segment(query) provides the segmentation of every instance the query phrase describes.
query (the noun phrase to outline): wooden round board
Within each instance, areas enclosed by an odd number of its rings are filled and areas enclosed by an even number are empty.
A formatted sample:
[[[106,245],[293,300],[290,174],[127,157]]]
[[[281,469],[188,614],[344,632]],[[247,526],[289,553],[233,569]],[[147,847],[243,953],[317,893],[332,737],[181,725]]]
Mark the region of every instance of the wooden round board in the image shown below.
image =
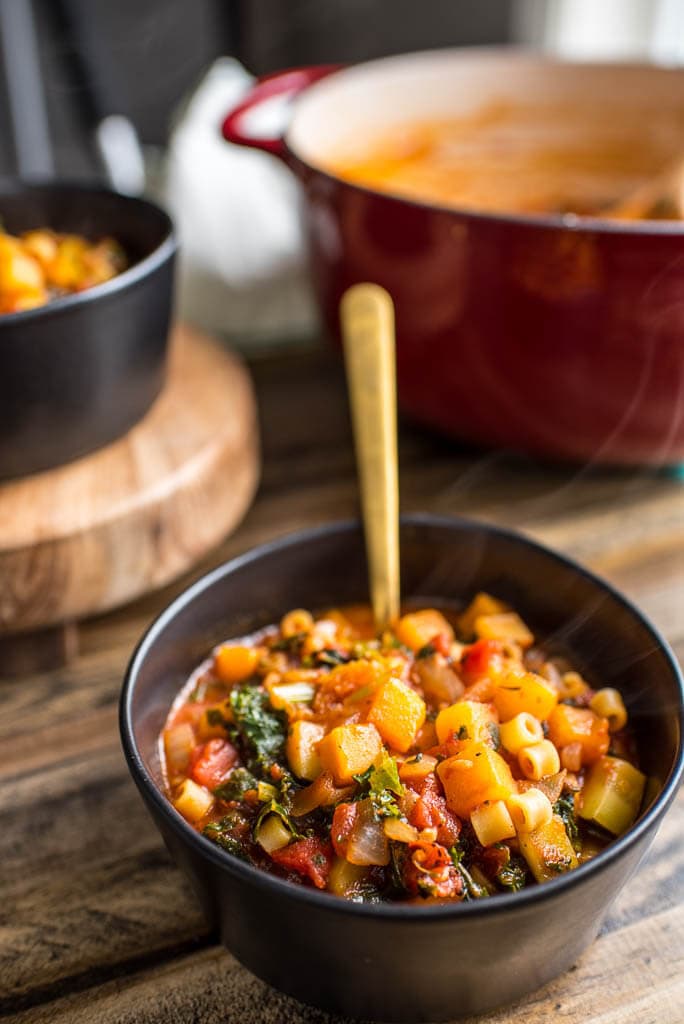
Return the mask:
[[[238,358],[187,325],[179,327],[172,334],[169,369],[165,388],[146,417],[125,438],[89,456],[55,470],[0,484],[0,635],[39,630],[108,610],[169,582],[202,557],[238,524],[253,497],[258,477],[258,431],[255,402],[250,377]]]

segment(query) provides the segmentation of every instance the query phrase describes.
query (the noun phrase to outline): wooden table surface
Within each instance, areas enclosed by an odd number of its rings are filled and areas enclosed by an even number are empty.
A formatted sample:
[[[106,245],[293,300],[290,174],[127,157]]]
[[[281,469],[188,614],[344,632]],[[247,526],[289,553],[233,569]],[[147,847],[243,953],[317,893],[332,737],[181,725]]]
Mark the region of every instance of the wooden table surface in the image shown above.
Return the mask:
[[[201,1024],[331,1024],[331,1017],[283,997],[253,977],[210,937],[186,883],[171,862],[127,772],[119,746],[117,704],[122,675],[133,645],[153,617],[188,580],[81,627],[81,655],[69,667],[28,678],[0,680],[0,1020],[60,1024],[158,1024],[177,1021]],[[467,514],[516,527],[580,559],[619,586],[656,621],[682,660],[684,647],[684,483],[674,474],[546,467],[526,457],[468,451],[403,424],[400,441],[403,509]],[[514,1007],[480,1019],[493,1024],[522,1020],[532,1024],[553,1020],[607,1024],[673,1024],[684,1020],[684,852],[684,799],[681,793],[643,865],[614,905],[599,939],[570,972]],[[330,355],[300,353],[263,359],[253,366],[262,416],[264,468],[258,499],[240,529],[194,575],[255,543],[296,528],[354,514],[358,504],[341,365]]]

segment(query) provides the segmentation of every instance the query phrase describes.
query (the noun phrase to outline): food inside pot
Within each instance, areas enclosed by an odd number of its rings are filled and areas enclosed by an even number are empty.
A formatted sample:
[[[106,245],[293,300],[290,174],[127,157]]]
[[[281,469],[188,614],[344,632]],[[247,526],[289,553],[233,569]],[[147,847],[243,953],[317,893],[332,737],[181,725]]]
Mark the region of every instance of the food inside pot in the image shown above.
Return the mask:
[[[285,878],[355,901],[459,902],[509,892],[552,879],[586,861],[632,824],[640,810],[646,780],[636,765],[635,747],[622,697],[615,688],[593,688],[565,658],[554,657],[537,643],[529,627],[511,607],[483,592],[461,613],[432,607],[407,611],[392,629],[376,636],[369,607],[337,608],[317,617],[305,610],[290,611],[279,624],[246,638],[224,642],[193,674],[172,706],[159,741],[168,794],[175,807],[197,830],[234,856]]]
[[[488,212],[538,214],[567,214],[607,217],[620,216],[623,208],[634,218],[672,219],[682,217],[681,195],[684,190],[684,109],[652,110],[598,102],[594,106],[554,103],[526,104],[494,101],[470,114],[447,119],[408,121],[392,126],[368,139],[357,138],[329,157],[327,169],[351,182],[424,202]],[[623,206],[634,193],[641,197],[645,185],[653,186],[633,208]]]
[[[127,261],[121,246],[113,239],[107,237],[93,242],[80,235],[58,233],[42,227],[17,236],[0,231],[0,313],[14,313],[41,306],[57,298],[82,291],[112,278],[126,269]]]

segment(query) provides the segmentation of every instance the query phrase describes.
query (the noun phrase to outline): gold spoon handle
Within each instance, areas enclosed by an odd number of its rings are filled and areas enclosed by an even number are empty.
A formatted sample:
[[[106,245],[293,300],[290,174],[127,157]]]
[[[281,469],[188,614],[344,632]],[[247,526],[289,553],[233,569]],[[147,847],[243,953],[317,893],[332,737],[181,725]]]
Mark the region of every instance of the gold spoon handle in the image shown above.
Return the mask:
[[[343,296],[340,310],[358,470],[369,572],[371,601],[377,629],[381,630],[398,618],[400,596],[399,563],[398,490],[394,310],[390,295],[379,285],[364,283],[351,286]]]

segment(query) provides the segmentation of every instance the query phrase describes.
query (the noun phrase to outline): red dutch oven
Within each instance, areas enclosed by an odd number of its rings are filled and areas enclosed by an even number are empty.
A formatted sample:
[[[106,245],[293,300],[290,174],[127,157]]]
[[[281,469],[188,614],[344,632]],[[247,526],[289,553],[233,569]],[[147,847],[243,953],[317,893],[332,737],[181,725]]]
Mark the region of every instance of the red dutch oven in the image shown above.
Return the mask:
[[[302,184],[314,280],[325,318],[332,332],[338,333],[338,302],[348,285],[373,280],[390,291],[396,306],[399,403],[410,417],[456,437],[482,444],[524,450],[556,458],[613,463],[664,465],[684,460],[684,223],[670,221],[625,223],[557,215],[506,215],[481,213],[398,197],[349,183],[326,169],[332,156],[403,121],[444,118],[477,109],[494,100],[561,103],[605,101],[620,109],[684,110],[684,70],[644,65],[566,63],[512,50],[445,50],[387,58],[347,68],[329,66],[290,70],[259,81],[222,125],[228,141],[267,151],[287,163]],[[272,106],[287,101],[291,109],[286,133],[265,138],[257,128]]]

